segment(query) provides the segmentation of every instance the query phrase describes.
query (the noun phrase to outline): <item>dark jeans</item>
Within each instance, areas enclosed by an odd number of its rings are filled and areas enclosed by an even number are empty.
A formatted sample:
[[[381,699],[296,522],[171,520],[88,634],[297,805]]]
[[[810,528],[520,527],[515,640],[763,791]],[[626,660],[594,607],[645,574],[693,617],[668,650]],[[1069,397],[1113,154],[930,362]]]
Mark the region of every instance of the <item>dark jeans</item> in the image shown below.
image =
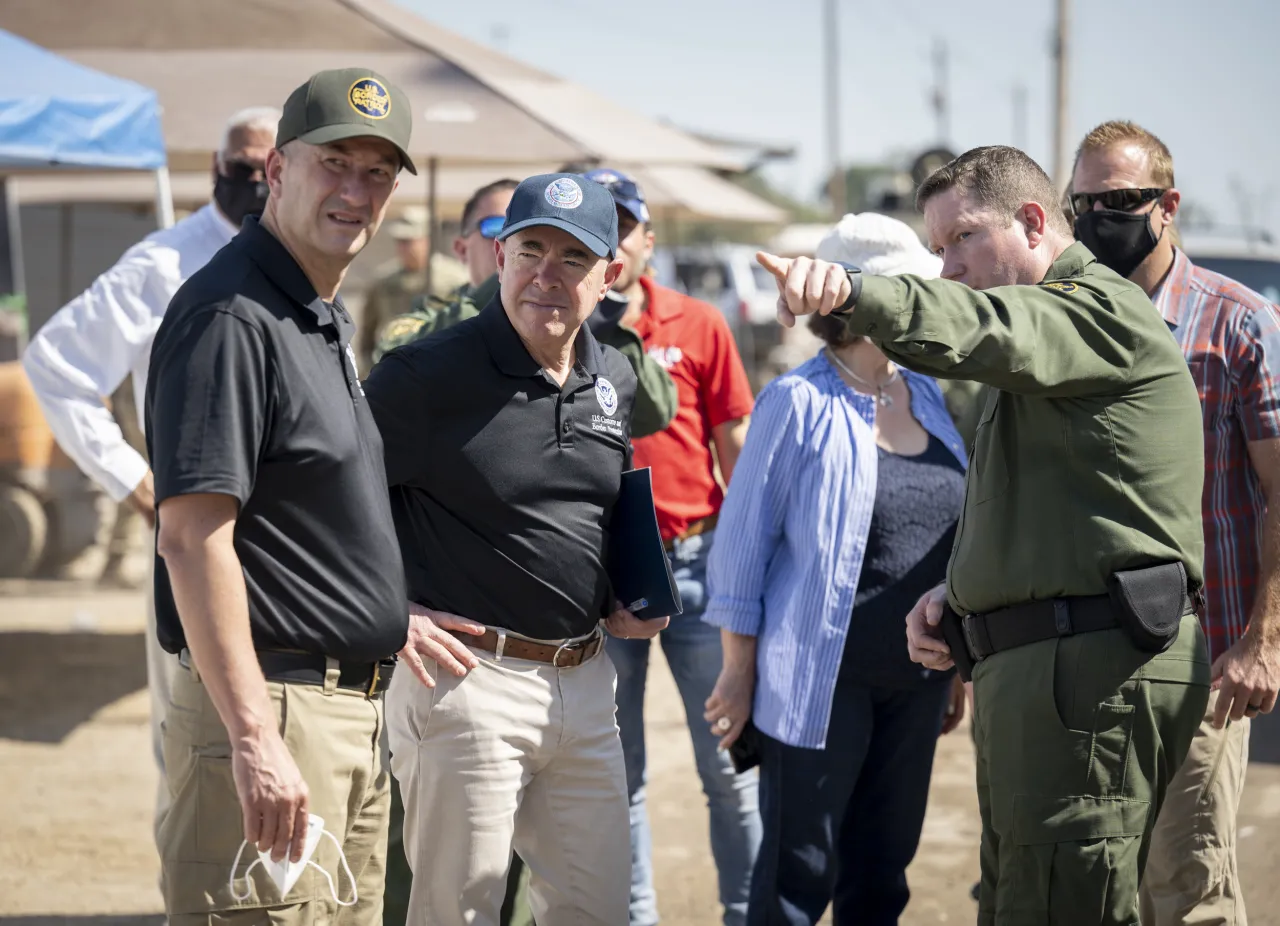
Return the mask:
[[[842,677],[837,685],[825,749],[799,748],[762,736],[759,794],[764,839],[752,879],[748,926],[813,926],[833,902],[835,926],[888,926],[896,924],[910,897],[905,872],[916,851],[925,811],[935,746],[947,704],[950,678],[936,679],[909,691],[860,686]]]

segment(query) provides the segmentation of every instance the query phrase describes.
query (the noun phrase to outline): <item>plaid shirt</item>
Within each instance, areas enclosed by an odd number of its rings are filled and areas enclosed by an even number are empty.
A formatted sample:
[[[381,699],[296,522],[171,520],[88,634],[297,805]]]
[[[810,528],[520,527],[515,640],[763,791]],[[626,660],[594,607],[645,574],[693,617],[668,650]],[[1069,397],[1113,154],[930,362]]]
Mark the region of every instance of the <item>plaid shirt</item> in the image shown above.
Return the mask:
[[[1219,274],[1197,267],[1179,250],[1169,274],[1152,297],[1157,309],[1170,325],[1186,357],[1202,401],[1205,435],[1205,479],[1202,502],[1205,546],[1205,608],[1202,621],[1212,658],[1216,659],[1240,638],[1247,626],[1258,587],[1266,498],[1248,455],[1248,442],[1280,438],[1280,310],[1246,287]]]

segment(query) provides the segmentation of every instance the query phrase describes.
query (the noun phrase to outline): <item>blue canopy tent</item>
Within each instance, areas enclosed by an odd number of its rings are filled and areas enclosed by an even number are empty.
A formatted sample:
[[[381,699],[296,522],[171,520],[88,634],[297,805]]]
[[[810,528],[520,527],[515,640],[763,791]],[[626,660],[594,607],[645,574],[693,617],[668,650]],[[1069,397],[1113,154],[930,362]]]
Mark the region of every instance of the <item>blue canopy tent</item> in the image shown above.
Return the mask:
[[[156,206],[158,222],[163,228],[173,223],[173,208],[156,92],[130,81],[107,75],[70,61],[0,29],[0,178],[18,172],[53,170],[133,170],[155,172],[157,185]],[[23,291],[16,202],[7,193],[4,197],[12,272],[9,286],[17,295]]]

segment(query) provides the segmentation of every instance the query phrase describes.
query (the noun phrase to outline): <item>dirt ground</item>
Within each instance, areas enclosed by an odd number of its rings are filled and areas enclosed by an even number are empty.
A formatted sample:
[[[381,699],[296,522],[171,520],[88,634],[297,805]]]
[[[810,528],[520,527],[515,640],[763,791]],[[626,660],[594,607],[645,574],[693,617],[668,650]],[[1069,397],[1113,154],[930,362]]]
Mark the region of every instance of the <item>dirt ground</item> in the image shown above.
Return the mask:
[[[150,821],[156,778],[149,748],[143,650],[143,598],[138,591],[100,591],[83,582],[0,583],[0,926],[108,926],[163,923]],[[664,663],[656,658],[647,703],[651,807],[661,914],[667,926],[709,926],[718,922],[714,871],[707,845],[707,819],[680,703]],[[973,788],[973,762],[966,729],[942,739],[934,772],[930,806],[919,854],[909,874],[914,895],[902,922],[906,925],[973,923],[975,908],[967,893],[976,873],[979,825]],[[1255,723],[1254,752],[1240,824],[1242,874],[1253,925],[1280,924],[1280,828],[1280,722]]]

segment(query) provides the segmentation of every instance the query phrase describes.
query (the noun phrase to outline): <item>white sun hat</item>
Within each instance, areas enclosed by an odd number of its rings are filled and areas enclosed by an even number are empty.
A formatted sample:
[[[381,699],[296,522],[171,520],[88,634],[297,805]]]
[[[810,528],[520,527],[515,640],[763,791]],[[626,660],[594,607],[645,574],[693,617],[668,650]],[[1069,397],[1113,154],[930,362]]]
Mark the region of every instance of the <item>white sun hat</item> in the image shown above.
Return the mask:
[[[814,256],[820,260],[844,262],[860,268],[864,273],[879,275],[911,274],[925,278],[937,278],[941,273],[942,261],[926,249],[913,229],[902,221],[881,214],[866,212],[859,214],[846,214],[820,242]]]

